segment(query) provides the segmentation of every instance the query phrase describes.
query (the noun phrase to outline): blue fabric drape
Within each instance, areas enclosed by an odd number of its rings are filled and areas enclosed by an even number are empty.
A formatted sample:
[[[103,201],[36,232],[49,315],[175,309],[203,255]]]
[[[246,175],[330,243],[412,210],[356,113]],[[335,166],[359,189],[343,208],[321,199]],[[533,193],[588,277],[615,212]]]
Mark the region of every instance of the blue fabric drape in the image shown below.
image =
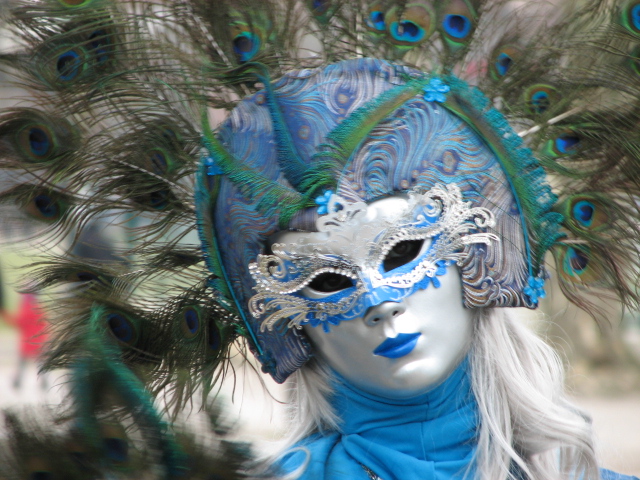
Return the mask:
[[[638,477],[634,476],[629,476],[621,474],[616,473],[605,469],[600,469],[601,475],[601,480],[640,480]]]
[[[336,382],[333,406],[343,422],[340,431],[324,435],[313,435],[298,446],[307,449],[294,451],[285,458],[282,465],[285,472],[293,471],[308,459],[308,464],[301,479],[309,480],[370,479],[362,467],[366,466],[384,480],[443,480],[462,479],[468,471],[468,478],[473,479],[473,467],[478,419],[477,406],[471,390],[468,363],[466,359],[444,382],[425,394],[406,400],[391,400],[366,393],[350,385],[344,380]]]

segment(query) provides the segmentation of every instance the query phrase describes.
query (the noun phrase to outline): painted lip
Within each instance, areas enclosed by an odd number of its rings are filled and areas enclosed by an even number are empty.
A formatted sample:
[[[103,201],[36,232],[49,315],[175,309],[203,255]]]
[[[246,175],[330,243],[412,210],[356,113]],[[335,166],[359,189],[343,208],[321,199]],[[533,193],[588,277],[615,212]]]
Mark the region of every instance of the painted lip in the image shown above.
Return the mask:
[[[400,358],[410,353],[414,349],[421,334],[422,333],[402,333],[393,338],[388,338],[373,351],[374,355],[387,357],[388,358]]]

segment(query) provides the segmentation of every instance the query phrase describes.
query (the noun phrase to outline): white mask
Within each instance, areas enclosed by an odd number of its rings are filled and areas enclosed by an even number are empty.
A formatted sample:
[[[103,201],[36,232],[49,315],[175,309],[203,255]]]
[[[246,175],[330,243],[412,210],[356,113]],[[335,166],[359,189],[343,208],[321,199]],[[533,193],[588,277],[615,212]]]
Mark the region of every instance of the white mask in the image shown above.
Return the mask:
[[[470,345],[473,331],[472,310],[464,308],[462,301],[462,286],[458,268],[450,266],[445,275],[439,277],[440,287],[420,290],[398,302],[385,302],[369,308],[363,317],[331,327],[330,333],[308,325],[303,327],[320,357],[345,379],[363,391],[388,398],[399,399],[410,398],[426,392],[446,379],[466,355]],[[386,355],[374,353],[379,350],[389,344]]]
[[[328,214],[318,219],[318,232],[282,232],[276,237],[272,256],[261,256],[251,268],[258,285],[252,308],[259,315],[276,305],[277,309],[265,322],[267,329],[287,314],[291,326],[302,326],[319,353],[337,372],[363,390],[391,398],[406,398],[421,394],[445,379],[467,352],[472,331],[471,312],[463,307],[460,275],[453,262],[462,260],[462,246],[471,243],[487,243],[495,238],[492,234],[470,232],[473,228],[491,226],[493,218],[486,209],[471,208],[462,200],[460,191],[454,184],[445,188],[437,187],[424,194],[411,194],[382,199],[368,204],[348,204],[335,197]]]

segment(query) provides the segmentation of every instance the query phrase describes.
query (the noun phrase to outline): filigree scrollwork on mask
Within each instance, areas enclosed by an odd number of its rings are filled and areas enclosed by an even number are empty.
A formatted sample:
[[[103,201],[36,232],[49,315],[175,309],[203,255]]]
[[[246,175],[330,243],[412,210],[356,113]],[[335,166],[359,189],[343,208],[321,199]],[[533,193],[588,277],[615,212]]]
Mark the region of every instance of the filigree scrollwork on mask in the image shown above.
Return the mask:
[[[441,260],[449,260],[461,264],[466,254],[462,251],[464,246],[479,243],[488,244],[492,241],[500,241],[496,235],[488,232],[471,232],[477,229],[491,228],[496,224],[493,214],[484,207],[471,207],[469,202],[464,202],[459,187],[452,184],[445,186],[437,185],[425,193],[412,192],[409,196],[409,211],[413,218],[402,225],[396,225],[386,231],[376,244],[370,256],[371,262],[366,265],[372,285],[376,287],[384,285],[407,289],[425,277],[434,277],[438,267],[435,263]],[[394,246],[403,241],[433,239],[430,247],[417,266],[405,274],[388,276],[383,274],[378,267]]]
[[[265,317],[260,328],[271,330],[278,321],[289,319],[288,326],[299,328],[304,324],[334,324],[362,316],[368,305],[363,296],[375,296],[376,291],[383,289],[397,291],[400,297],[409,295],[417,288],[426,288],[424,279],[443,274],[443,266],[451,262],[461,263],[466,257],[464,246],[480,243],[487,244],[498,239],[497,235],[481,230],[495,226],[495,221],[491,212],[464,201],[459,187],[454,184],[435,186],[427,192],[413,191],[406,194],[404,207],[385,214],[379,218],[363,202],[349,203],[334,194],[328,199],[329,213],[318,218],[316,226],[319,231],[296,243],[276,243],[272,245],[272,255],[259,255],[256,262],[249,265],[250,272],[256,283],[256,294],[250,299],[249,308],[255,318]],[[387,272],[382,267],[388,253],[402,241],[424,240],[421,252],[415,260],[401,268]],[[338,274],[352,280],[353,286],[317,299],[306,296],[307,288],[317,277],[327,273]]]

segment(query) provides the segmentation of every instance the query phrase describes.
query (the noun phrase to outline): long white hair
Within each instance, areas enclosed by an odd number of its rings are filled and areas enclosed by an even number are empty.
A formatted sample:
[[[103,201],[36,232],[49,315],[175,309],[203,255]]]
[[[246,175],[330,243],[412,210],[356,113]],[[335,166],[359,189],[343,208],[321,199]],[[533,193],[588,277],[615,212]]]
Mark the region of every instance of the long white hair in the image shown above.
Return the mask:
[[[564,367],[554,350],[513,316],[509,308],[495,309],[476,309],[474,321],[474,332],[470,353],[472,386],[478,405],[480,420],[476,461],[477,480],[515,480],[514,465],[518,466],[529,480],[596,480],[600,478],[595,456],[590,418],[567,400],[564,391]],[[321,361],[314,359],[293,375],[290,384],[292,389],[291,414],[291,429],[282,446],[281,453],[312,433],[338,430],[340,420],[327,401],[331,393],[331,372]]]

